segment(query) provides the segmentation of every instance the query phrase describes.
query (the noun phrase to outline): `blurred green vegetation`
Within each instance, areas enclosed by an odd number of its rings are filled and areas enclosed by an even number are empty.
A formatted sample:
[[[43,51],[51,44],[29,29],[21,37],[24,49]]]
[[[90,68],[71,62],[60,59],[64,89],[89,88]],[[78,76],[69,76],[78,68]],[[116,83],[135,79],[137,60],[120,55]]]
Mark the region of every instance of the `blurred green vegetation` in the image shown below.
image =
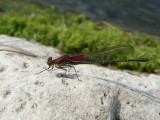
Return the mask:
[[[110,24],[105,21],[99,20],[101,21],[94,22],[86,17],[85,15],[81,14],[76,14],[70,11],[60,12],[53,6],[49,7],[45,7],[33,2],[27,2],[12,0],[13,1],[7,0],[0,0],[0,34],[6,34],[10,36],[20,37],[25,38],[29,40],[33,39],[46,45],[49,45],[58,48],[62,51],[66,53],[74,53],[87,52],[97,50],[105,49],[110,46],[120,45],[121,44],[129,44],[135,47],[135,52],[128,56],[130,58],[144,58],[148,57],[154,60],[147,62],[138,62],[118,63],[117,66],[119,68],[131,69],[135,70],[151,72],[155,72],[160,69],[160,62],[157,60],[160,59],[160,39],[150,35],[145,34],[124,32],[119,26],[114,26]]]

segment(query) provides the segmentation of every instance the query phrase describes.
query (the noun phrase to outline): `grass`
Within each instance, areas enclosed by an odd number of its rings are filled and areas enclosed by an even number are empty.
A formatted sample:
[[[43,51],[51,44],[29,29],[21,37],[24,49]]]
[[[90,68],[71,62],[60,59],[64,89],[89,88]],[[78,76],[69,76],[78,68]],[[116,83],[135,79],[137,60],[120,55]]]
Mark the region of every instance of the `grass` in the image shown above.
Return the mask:
[[[67,11],[62,13],[58,11],[56,7],[53,6],[49,7],[45,7],[40,5],[36,3],[26,2],[14,0],[11,1],[7,0],[0,0],[0,34],[6,34],[10,36],[20,37],[25,38],[29,40],[33,39],[43,44],[52,46],[57,48],[66,53],[74,53],[87,52],[91,51],[104,49],[110,46],[113,46],[121,44],[129,44],[135,47],[135,52],[129,55],[128,54],[128,58],[140,58],[147,57],[152,58],[152,61],[146,62],[135,62],[121,63],[115,64],[118,68],[129,69],[141,71],[154,72],[158,71],[160,68],[160,62],[158,61],[160,58],[160,39],[150,35],[137,33],[125,32],[118,26],[114,26],[110,24],[105,21],[101,21],[94,22],[86,17],[85,15],[81,14],[77,14]]]

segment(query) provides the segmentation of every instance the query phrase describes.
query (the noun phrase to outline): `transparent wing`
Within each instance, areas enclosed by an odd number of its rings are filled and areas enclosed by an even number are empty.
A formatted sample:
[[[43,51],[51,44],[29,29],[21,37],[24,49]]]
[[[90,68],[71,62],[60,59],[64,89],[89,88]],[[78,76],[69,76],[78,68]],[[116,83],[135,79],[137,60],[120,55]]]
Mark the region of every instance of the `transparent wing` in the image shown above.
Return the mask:
[[[16,41],[12,41],[0,42],[0,51],[5,51],[14,52],[25,55],[33,57],[39,57],[43,59],[46,59],[44,58],[32,53],[19,48],[8,45],[3,44],[1,43],[13,42],[18,41],[22,41],[20,40],[14,40]]]
[[[127,54],[132,54],[134,52],[134,48],[130,45],[120,45],[118,46],[110,47],[104,50],[103,50],[92,52],[85,54],[84,59],[84,61],[94,62],[105,61],[112,60],[121,59],[125,59],[127,58]]]

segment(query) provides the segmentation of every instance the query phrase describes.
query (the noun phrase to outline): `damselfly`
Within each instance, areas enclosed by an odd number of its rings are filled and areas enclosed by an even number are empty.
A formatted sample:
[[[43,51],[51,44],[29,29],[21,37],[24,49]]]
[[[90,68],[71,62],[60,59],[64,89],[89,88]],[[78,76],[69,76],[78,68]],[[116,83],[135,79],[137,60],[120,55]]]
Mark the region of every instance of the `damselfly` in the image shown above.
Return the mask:
[[[67,71],[66,67],[67,68],[69,68],[69,72],[71,68],[73,68],[76,74],[78,80],[81,81],[78,76],[77,72],[74,66],[72,65],[85,64],[106,64],[110,63],[127,62],[133,61],[140,62],[145,62],[150,60],[150,58],[146,58],[130,59],[120,59],[120,58],[128,53],[132,53],[130,52],[133,51],[133,47],[130,45],[120,45],[118,46],[110,47],[106,49],[92,52],[80,54],[74,55],[64,55],[58,58],[53,60],[52,57],[49,57],[47,61],[47,63],[49,67],[38,73],[39,74],[45,71],[50,69],[51,68],[53,69],[55,67],[59,69],[61,69],[65,71],[65,76]],[[120,56],[119,60],[118,57],[118,56]],[[63,79],[62,77],[62,81],[63,83]]]

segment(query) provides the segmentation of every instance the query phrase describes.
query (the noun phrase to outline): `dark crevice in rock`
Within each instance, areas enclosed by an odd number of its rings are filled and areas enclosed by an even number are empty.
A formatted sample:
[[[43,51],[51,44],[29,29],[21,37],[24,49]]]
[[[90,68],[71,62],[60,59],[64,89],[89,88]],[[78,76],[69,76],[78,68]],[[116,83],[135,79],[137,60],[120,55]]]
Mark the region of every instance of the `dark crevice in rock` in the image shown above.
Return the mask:
[[[2,72],[6,71],[6,67],[5,66],[1,66],[0,68],[0,72]]]

